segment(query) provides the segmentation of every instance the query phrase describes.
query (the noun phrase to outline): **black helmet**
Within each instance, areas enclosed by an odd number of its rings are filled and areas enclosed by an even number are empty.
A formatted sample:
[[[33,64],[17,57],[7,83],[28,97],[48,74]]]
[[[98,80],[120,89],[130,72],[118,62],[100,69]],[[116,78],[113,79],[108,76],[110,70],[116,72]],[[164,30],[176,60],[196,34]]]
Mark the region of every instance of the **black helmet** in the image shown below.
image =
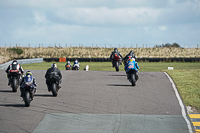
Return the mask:
[[[130,53],[134,54],[134,51],[132,50],[131,49]]]
[[[118,49],[116,48],[114,48],[114,52],[118,52]]]
[[[13,63],[16,62],[17,64],[17,60],[13,60],[12,64]]]

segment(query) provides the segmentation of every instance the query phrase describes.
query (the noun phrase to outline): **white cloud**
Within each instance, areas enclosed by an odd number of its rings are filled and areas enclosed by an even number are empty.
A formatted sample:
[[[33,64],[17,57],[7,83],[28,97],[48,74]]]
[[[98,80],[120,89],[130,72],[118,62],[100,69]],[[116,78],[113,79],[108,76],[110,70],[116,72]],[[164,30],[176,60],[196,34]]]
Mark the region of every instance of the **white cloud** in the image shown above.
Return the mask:
[[[108,25],[112,24],[117,25],[138,25],[148,23],[146,22],[151,23],[155,22],[160,15],[161,11],[159,10],[148,8],[120,8],[110,9],[106,7],[103,7],[99,8],[73,8],[57,10],[56,13],[57,16],[67,21],[74,22],[72,23],[83,25],[97,25],[95,24],[104,25]]]
[[[47,24],[49,22],[46,18],[45,14],[37,11],[33,11],[34,19],[37,25],[38,24]]]

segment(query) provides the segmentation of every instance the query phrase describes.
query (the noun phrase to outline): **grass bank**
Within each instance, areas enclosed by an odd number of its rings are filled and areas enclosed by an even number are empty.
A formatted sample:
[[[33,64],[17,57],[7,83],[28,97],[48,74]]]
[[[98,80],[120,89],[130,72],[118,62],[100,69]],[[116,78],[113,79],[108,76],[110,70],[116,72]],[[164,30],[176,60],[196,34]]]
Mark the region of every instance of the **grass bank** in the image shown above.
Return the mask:
[[[153,63],[145,62],[141,62],[139,63],[138,63],[140,68],[139,72],[161,72],[165,71],[168,73],[175,83],[180,94],[186,106],[190,106],[195,107],[200,113],[200,85],[199,81],[200,77],[200,63],[181,63],[183,62],[177,63],[178,62],[171,63],[163,62]],[[113,69],[111,63],[112,62],[80,62],[81,65],[80,70],[83,71],[84,67],[89,64],[90,70],[91,71],[115,71],[114,67]],[[46,70],[51,66],[52,62],[44,62],[42,63],[26,64],[22,65],[25,70]],[[60,70],[65,70],[65,67],[64,67],[66,63],[56,62],[57,65]],[[124,71],[123,66],[122,64],[120,67],[120,71]],[[174,67],[174,70],[167,70],[168,67]]]

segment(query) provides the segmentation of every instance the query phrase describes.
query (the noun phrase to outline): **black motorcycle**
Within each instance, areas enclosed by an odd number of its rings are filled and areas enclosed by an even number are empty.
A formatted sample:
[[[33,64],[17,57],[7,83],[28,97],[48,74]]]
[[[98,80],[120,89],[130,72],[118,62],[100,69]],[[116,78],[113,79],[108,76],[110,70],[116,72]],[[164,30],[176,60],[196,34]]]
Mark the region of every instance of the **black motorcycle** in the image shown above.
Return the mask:
[[[25,106],[28,107],[30,106],[30,102],[33,100],[34,96],[34,87],[31,83],[25,82],[27,83],[22,84],[20,88],[21,89],[23,101],[25,102]]]
[[[56,96],[58,95],[59,85],[59,80],[57,76],[52,76],[48,79],[49,85],[48,86],[48,90],[52,92],[53,96],[57,97]]]
[[[135,69],[132,69],[128,71],[127,74],[128,79],[132,84],[132,86],[136,86],[136,82],[138,79],[138,75],[135,73],[137,73]]]
[[[9,75],[10,73],[10,84],[13,92],[17,92],[17,90],[19,86],[21,78],[21,73],[20,75],[18,70],[10,70]]]

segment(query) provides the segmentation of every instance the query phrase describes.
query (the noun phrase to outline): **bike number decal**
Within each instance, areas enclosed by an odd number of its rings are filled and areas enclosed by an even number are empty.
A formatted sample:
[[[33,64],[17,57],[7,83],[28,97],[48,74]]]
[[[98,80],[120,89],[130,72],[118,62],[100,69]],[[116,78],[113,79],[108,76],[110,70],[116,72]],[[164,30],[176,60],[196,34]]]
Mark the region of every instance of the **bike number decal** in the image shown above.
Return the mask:
[[[128,66],[128,68],[133,68],[133,65],[129,65],[131,66]]]

